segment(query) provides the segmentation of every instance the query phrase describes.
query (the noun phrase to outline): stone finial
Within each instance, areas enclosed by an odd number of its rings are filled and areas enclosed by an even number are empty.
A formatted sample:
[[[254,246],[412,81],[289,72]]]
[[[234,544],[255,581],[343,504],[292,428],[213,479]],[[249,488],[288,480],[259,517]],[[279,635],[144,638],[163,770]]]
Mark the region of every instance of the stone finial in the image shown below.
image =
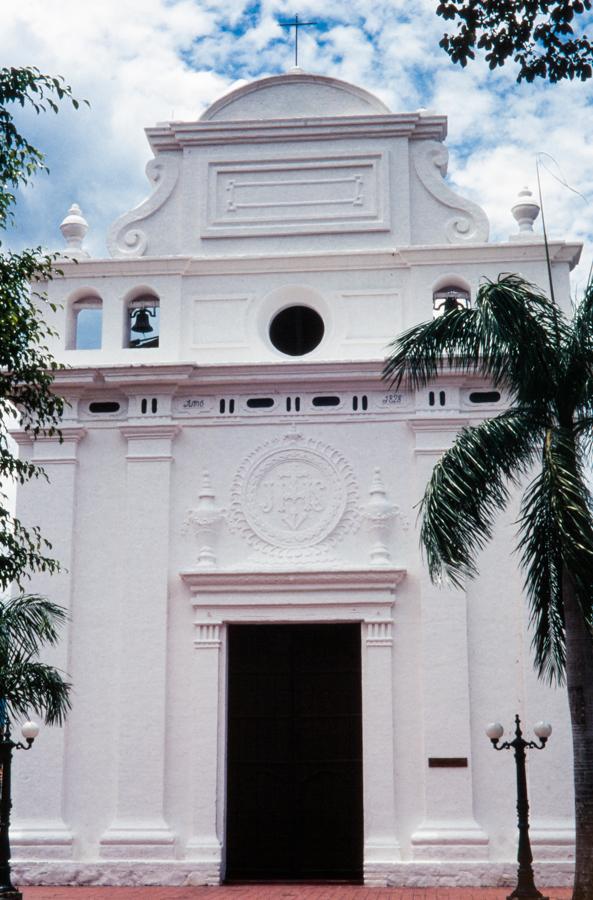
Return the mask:
[[[88,258],[89,254],[83,247],[83,241],[88,230],[88,223],[84,217],[78,204],[73,203],[68,211],[66,216],[60,224],[60,229],[66,242],[66,247],[61,253],[62,256],[75,259]]]
[[[374,467],[373,477],[369,493],[369,499],[365,513],[372,537],[372,545],[370,549],[370,557],[372,565],[385,565],[391,563],[391,555],[389,549],[389,539],[392,522],[399,512],[398,508],[389,501],[379,467]]]
[[[201,512],[213,509],[215,496],[212,485],[210,475],[207,469],[203,469],[201,488],[198,497],[199,497],[198,506]]]
[[[511,212],[519,226],[519,234],[512,236],[516,239],[530,238],[535,236],[533,225],[540,211],[540,207],[528,187],[524,187],[518,194],[515,204],[511,207]]]
[[[186,522],[186,526],[194,531],[199,543],[197,562],[198,567],[203,568],[215,567],[217,561],[215,547],[220,523],[225,512],[217,507],[215,501],[215,495],[208,470],[204,469],[196,508],[188,511]]]
[[[373,477],[369,494],[370,495],[369,508],[376,512],[382,513],[391,508],[391,506],[388,501],[386,491],[379,467],[375,467],[373,471]]]

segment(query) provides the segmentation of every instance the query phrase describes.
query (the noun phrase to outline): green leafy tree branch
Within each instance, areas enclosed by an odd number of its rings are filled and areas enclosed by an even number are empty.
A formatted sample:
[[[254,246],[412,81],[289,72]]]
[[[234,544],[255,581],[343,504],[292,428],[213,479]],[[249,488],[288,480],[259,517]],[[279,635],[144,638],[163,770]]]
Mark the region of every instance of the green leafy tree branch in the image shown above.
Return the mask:
[[[554,83],[565,79],[586,81],[593,76],[593,43],[584,30],[586,26],[591,27],[591,17],[586,15],[592,8],[591,0],[439,0],[436,10],[438,15],[457,26],[456,32],[445,34],[440,44],[454,62],[464,66],[482,52],[491,70],[501,66],[510,61],[518,66],[517,81],[533,82],[538,77]]]
[[[16,410],[22,427],[36,436],[41,433],[59,436],[58,425],[63,409],[63,401],[51,392],[54,372],[61,366],[53,359],[46,343],[54,332],[44,321],[43,310],[48,301],[43,293],[34,286],[53,277],[55,258],[38,248],[16,253],[6,249],[0,240],[0,484],[12,479],[21,482],[44,476],[42,468],[14,454],[8,432],[8,424]],[[0,230],[5,231],[14,218],[15,191],[28,183],[36,173],[47,170],[43,154],[22,135],[14,121],[14,108],[29,106],[37,112],[57,112],[61,101],[69,100],[76,109],[79,105],[70,88],[62,79],[43,74],[34,67],[0,69]],[[27,527],[10,512],[6,495],[0,493],[0,594],[14,584],[20,587],[33,571],[55,572],[60,566],[49,554],[50,546],[35,526]]]

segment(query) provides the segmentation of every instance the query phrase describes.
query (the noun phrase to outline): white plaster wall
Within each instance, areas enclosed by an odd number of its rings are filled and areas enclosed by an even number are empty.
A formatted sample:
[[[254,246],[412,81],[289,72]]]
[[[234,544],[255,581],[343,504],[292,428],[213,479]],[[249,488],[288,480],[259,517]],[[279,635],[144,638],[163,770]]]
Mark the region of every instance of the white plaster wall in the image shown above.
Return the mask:
[[[73,857],[93,862],[99,856],[99,842],[117,808],[118,711],[133,660],[126,660],[130,623],[125,612],[126,537],[121,499],[125,489],[126,446],[117,423],[92,424],[79,446],[76,546],[73,580],[74,598],[69,669],[76,688],[74,708],[67,727],[65,817],[75,837]],[[508,561],[508,519],[498,539],[484,555],[481,578],[468,588],[469,689],[471,700],[471,743],[465,744],[447,724],[455,718],[442,709],[442,748],[469,756],[475,820],[489,837],[488,860],[507,864],[514,858],[514,817],[512,808],[513,760],[494,753],[483,733],[483,725],[498,716],[510,726],[515,710],[523,714],[527,728],[541,716],[551,718],[557,728],[546,752],[529,764],[535,830],[553,833],[543,855],[566,856],[570,811],[568,725],[563,695],[537,685],[532,677],[519,580]],[[424,642],[419,587],[424,574],[413,524],[419,486],[410,477],[413,436],[405,421],[378,420],[377,413],[355,422],[338,413],[318,422],[306,415],[297,425],[305,437],[337,449],[352,467],[363,510],[375,465],[380,467],[388,496],[401,509],[388,543],[394,564],[407,569],[406,579],[397,592],[394,613],[393,672],[394,761],[396,832],[403,862],[415,867],[411,839],[425,816],[423,793],[429,775],[426,756],[436,750],[425,745],[427,684],[432,676],[420,647]],[[174,856],[183,860],[200,791],[200,778],[192,791],[192,706],[195,689],[191,599],[178,574],[195,566],[198,542],[183,526],[188,510],[196,505],[204,466],[210,471],[217,505],[229,509],[233,479],[245,456],[287,432],[288,420],[264,422],[260,416],[257,421],[188,423],[174,440],[169,511],[169,593],[165,642],[167,646],[164,815],[175,840]],[[269,564],[223,521],[216,550],[219,569],[269,569]],[[370,537],[364,524],[337,543],[332,564],[344,568],[369,565]],[[35,768],[24,777],[23,765],[18,765],[15,801],[16,823],[27,802],[23,798],[47,786],[44,741],[35,746]],[[128,697],[133,736],[131,778],[145,778],[142,742],[145,722],[134,715],[134,697]],[[451,779],[451,771],[434,770],[433,800]],[[148,567],[154,547],[137,537],[135,567],[145,554]],[[141,615],[152,619],[153,596],[147,591]],[[444,605],[441,641],[447,644],[447,609]],[[62,516],[59,497],[53,504],[55,516]],[[224,799],[218,796],[219,833]],[[169,879],[167,864],[161,863],[161,877]],[[211,753],[221,752],[214,741]],[[138,708],[147,700],[138,696]]]
[[[495,754],[482,729],[494,717],[509,726],[518,711],[529,730],[536,719],[550,718],[556,727],[546,752],[529,755],[535,847],[548,884],[569,878],[571,846],[570,742],[565,693],[542,686],[533,675],[521,581],[511,550],[515,509],[504,517],[480,564],[480,577],[459,594],[431,588],[418,546],[415,509],[431,466],[461,426],[504,407],[475,408],[467,398],[475,380],[450,377],[437,386],[446,392],[446,407],[429,407],[429,390],[395,396],[378,380],[387,343],[401,330],[430,317],[434,286],[458,279],[475,295],[481,277],[512,271],[546,286],[545,253],[537,241],[486,244],[487,224],[479,208],[451,194],[442,179],[444,120],[438,117],[391,116],[362,95],[313,78],[311,99],[334,97],[335,105],[288,124],[272,116],[278,96],[262,90],[263,116],[253,118],[259,87],[226,99],[199,123],[171,123],[148,130],[157,158],[148,165],[155,194],[116,223],[110,239],[115,259],[63,262],[64,276],[48,284],[49,297],[64,306],[48,316],[60,335],[51,344],[56,357],[72,367],[59,375],[57,388],[69,398],[67,459],[57,442],[38,443],[32,451],[53,461],[51,485],[29,484],[20,491],[20,508],[52,536],[69,570],[57,580],[36,579],[33,584],[71,608],[72,620],[55,659],[68,669],[76,689],[66,730],[44,734],[15,771],[15,856],[21,881],[217,883],[224,854],[225,622],[287,620],[362,621],[366,700],[365,781],[367,842],[365,872],[368,883],[509,883],[514,873],[513,765],[509,754]],[[237,499],[250,462],[274,448],[300,442],[336,464],[336,479],[348,485],[347,513],[331,532],[299,554],[256,540]],[[363,218],[332,218],[325,208],[287,226],[264,223],[265,192],[254,199],[253,221],[238,228],[211,215],[233,172],[242,186],[253,177],[242,164],[263,160],[290,182],[281,201],[294,202],[298,168],[321,166],[321,191],[330,191],[326,176],[346,165],[350,186],[379,189]],[[319,310],[327,327],[321,346],[303,359],[282,357],[269,343],[268,324],[279,309],[302,301]],[[123,348],[125,301],[140,287],[160,297],[161,341],[155,350]],[[93,290],[103,298],[103,347],[96,351],[64,350],[70,300]],[[369,490],[377,467],[396,515],[381,531],[390,559],[377,566],[368,518]],[[186,520],[204,490],[204,468],[209,473],[218,519],[208,555]],[[568,304],[568,274],[580,247],[556,242],[551,245],[556,294]],[[428,769],[427,756],[467,756],[468,769]],[[119,401],[120,411],[100,417],[89,412],[90,400]],[[273,397],[273,410],[255,413],[245,406],[249,396]],[[311,406],[315,394],[338,395],[341,403],[330,411]],[[157,399],[157,413],[142,413],[142,398]],[[352,395],[367,396],[368,410],[353,410]],[[302,400],[301,412],[286,412],[286,397]]]

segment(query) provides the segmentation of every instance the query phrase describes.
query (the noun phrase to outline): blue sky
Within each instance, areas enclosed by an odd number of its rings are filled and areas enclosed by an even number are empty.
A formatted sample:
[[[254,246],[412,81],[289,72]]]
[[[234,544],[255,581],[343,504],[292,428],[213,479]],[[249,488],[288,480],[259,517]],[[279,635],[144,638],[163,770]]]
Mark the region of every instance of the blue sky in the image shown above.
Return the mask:
[[[305,70],[353,81],[377,94],[395,113],[424,107],[449,116],[449,179],[455,188],[480,203],[490,217],[493,239],[506,239],[516,228],[509,210],[519,189],[526,183],[535,189],[535,159],[538,151],[552,155],[566,179],[585,199],[561,186],[546,170],[542,176],[549,235],[584,241],[587,249],[573,283],[582,290],[593,253],[593,83],[517,84],[512,66],[492,73],[481,60],[465,69],[454,66],[437,44],[448,24],[435,15],[436,0],[352,0],[347,4],[333,0],[289,2],[285,0],[101,0],[101,4],[71,0],[22,0],[3,9],[0,55],[4,65],[32,64],[52,74],[61,74],[91,106],[40,117],[27,113],[18,119],[31,140],[45,151],[51,174],[40,178],[18,198],[17,227],[7,238],[15,248],[28,244],[57,248],[63,245],[58,226],[72,201],[79,202],[90,225],[87,246],[94,256],[106,255],[105,234],[110,222],[149,193],[143,167],[151,155],[142,128],[168,118],[195,120],[211,102],[231,88],[257,77],[286,71],[293,63],[293,38],[277,23],[295,16],[320,24],[300,31],[300,64]]]

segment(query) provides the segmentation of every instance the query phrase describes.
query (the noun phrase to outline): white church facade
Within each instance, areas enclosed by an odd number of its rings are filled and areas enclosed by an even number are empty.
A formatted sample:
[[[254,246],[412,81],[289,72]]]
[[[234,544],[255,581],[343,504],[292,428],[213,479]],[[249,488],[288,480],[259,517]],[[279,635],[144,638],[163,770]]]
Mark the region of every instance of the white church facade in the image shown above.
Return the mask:
[[[15,760],[13,859],[16,878],[29,882],[215,884],[223,880],[349,880],[375,884],[494,884],[512,881],[516,867],[515,775],[511,754],[494,753],[483,728],[497,718],[510,729],[518,712],[528,732],[542,718],[555,726],[547,749],[528,758],[535,869],[547,885],[569,882],[573,847],[570,730],[565,692],[539,684],[533,671],[521,575],[513,555],[513,509],[480,560],[480,576],[463,591],[431,586],[420,552],[415,508],[434,464],[460,428],[504,408],[505,397],[473,378],[448,376],[424,392],[391,391],[380,376],[387,345],[402,330],[433,315],[433,308],[450,291],[471,304],[481,278],[514,271],[546,287],[545,248],[531,228],[538,209],[527,193],[515,208],[512,239],[489,244],[487,219],[481,208],[453,193],[446,183],[446,118],[424,112],[393,114],[375,97],[353,85],[297,71],[248,84],[217,101],[196,122],[169,122],[149,128],[151,197],[115,222],[109,237],[110,259],[91,259],[81,245],[87,225],[75,207],[62,226],[69,245],[48,294],[56,302],[54,355],[69,366],[56,377],[56,389],[68,400],[61,441],[16,433],[21,454],[44,465],[49,478],[19,489],[17,511],[23,520],[39,524],[64,568],[57,577],[35,577],[34,586],[70,610],[63,642],[52,659],[74,682],[73,708],[64,729],[44,729],[28,758]],[[550,250],[557,297],[569,303],[569,276],[581,246],[552,240]]]

